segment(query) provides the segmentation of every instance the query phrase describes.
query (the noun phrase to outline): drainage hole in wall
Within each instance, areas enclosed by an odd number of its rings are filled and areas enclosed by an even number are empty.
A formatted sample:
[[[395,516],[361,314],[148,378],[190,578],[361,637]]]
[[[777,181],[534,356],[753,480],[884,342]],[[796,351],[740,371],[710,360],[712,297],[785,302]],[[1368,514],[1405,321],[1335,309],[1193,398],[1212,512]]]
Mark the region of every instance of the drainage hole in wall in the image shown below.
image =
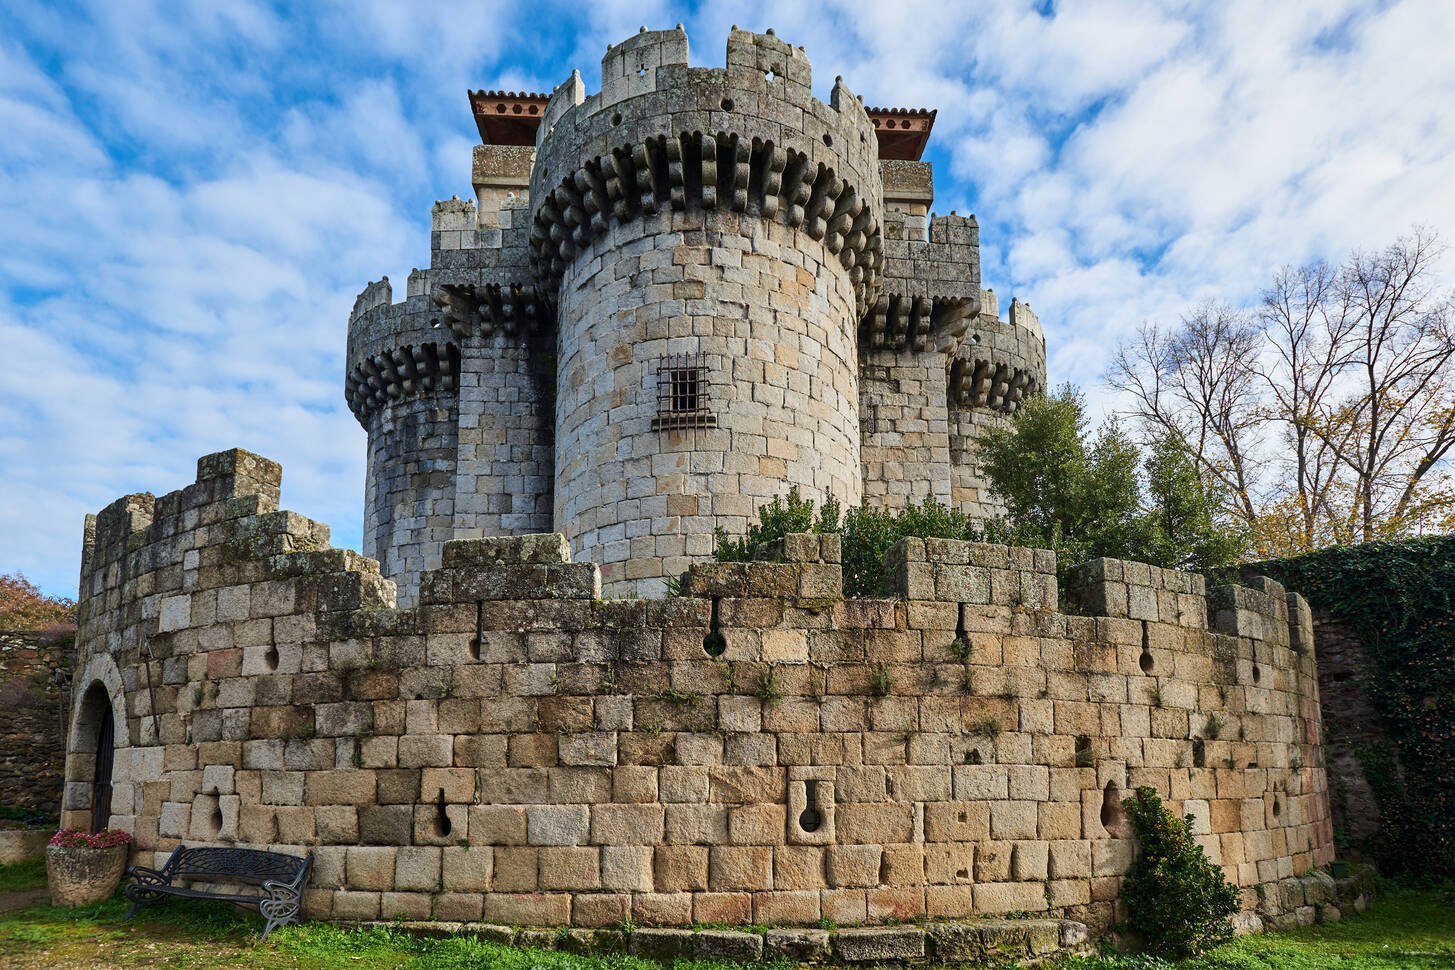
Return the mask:
[[[279,653],[276,646],[269,646],[264,655],[264,664],[269,671],[275,671],[279,664]]]
[[[983,763],[982,757],[979,751],[975,749],[971,749],[965,753],[965,764],[979,765]]]
[[[1193,765],[1197,768],[1201,768],[1206,767],[1205,742],[1202,738],[1193,740]]]
[[[822,140],[825,146],[831,147],[833,143],[831,136],[827,132],[822,136]]]
[[[729,98],[724,98],[721,102],[721,108],[725,111],[732,111],[735,106],[733,99]]]
[[[1261,671],[1258,665],[1254,664],[1252,668],[1252,679],[1255,684],[1258,684],[1261,680]]]
[[[1272,813],[1275,818],[1279,817],[1281,813],[1281,805],[1279,800],[1275,795],[1272,805]]]
[[[622,120],[622,115],[619,113],[614,113],[611,119],[611,125],[616,126],[620,124]]]

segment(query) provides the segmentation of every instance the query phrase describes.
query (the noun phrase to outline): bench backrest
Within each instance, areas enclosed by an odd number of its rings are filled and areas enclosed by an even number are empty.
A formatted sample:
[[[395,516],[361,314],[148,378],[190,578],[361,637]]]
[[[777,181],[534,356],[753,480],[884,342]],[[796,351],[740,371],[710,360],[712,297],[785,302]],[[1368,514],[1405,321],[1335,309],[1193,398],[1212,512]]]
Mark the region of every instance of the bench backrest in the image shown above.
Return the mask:
[[[305,872],[311,862],[311,856],[301,857],[261,850],[223,847],[179,847],[170,857],[163,871],[171,875],[192,878],[217,876],[230,880],[240,880],[260,883],[266,879],[289,884],[295,883]]]

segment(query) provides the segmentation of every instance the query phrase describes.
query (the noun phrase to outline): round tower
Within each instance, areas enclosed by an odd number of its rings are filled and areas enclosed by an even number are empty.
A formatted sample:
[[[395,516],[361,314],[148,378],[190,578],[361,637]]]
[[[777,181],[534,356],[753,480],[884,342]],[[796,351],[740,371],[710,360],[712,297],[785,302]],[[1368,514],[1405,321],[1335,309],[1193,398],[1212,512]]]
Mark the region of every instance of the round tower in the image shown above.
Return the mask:
[[[398,583],[398,605],[413,606],[423,571],[439,567],[442,543],[454,535],[454,502],[457,455],[460,355],[458,336],[439,324],[439,315],[424,297],[419,279],[411,277],[409,297],[402,303],[392,303],[392,289],[387,278],[369,285],[358,298],[350,316],[345,393],[350,408],[368,434],[362,552],[380,562],[382,574]]]
[[[874,127],[858,99],[838,80],[828,105],[813,98],[806,54],[773,36],[731,31],[725,69],[689,68],[687,35],[681,29],[641,33],[608,51],[602,66],[602,92],[588,97],[577,73],[553,92],[539,127],[531,185],[531,271],[557,317],[554,521],[578,558],[599,564],[606,593],[658,592],[662,581],[712,551],[715,526],[741,535],[759,504],[795,485],[805,497],[855,504],[862,498],[856,328],[876,293],[881,263],[882,188]]]
[[[951,361],[949,375],[951,487],[953,505],[977,520],[1002,515],[1006,508],[988,488],[973,439],[987,426],[1006,423],[1028,397],[1046,390],[1046,342],[1039,321],[1028,305],[1012,299],[1005,321],[998,318],[998,301],[992,290],[983,291],[979,311]]]

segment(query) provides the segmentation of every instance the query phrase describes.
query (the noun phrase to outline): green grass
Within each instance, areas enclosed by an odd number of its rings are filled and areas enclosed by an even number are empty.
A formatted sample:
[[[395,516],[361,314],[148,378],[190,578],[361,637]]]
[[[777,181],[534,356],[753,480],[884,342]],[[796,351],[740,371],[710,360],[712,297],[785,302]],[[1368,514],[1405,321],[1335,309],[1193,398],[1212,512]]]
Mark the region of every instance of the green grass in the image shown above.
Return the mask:
[[[1069,961],[1066,970],[1282,970],[1420,970],[1455,967],[1455,909],[1447,892],[1386,887],[1368,913],[1347,915],[1342,921],[1280,933],[1270,933],[1240,938],[1198,958],[1175,963],[1138,957],[1091,958]]]
[[[179,904],[151,909],[130,923],[122,923],[126,902],[117,898],[83,910],[40,908],[0,914],[0,967],[15,968],[128,967],[259,970],[355,968],[373,970],[659,970],[655,964],[622,955],[581,956],[555,951],[523,950],[466,939],[418,939],[387,929],[348,931],[317,922],[279,930],[264,944],[255,939],[262,922],[255,914],[241,915],[223,904]],[[1348,916],[1343,922],[1237,940],[1197,960],[1176,964],[1136,957],[1079,958],[1056,965],[1064,970],[1392,970],[1455,967],[1455,909],[1444,892],[1389,889],[1367,914]],[[674,970],[738,970],[738,964],[681,961]]]
[[[28,862],[11,865],[0,866],[0,892],[40,889],[46,887],[46,871],[45,860],[42,858]]]

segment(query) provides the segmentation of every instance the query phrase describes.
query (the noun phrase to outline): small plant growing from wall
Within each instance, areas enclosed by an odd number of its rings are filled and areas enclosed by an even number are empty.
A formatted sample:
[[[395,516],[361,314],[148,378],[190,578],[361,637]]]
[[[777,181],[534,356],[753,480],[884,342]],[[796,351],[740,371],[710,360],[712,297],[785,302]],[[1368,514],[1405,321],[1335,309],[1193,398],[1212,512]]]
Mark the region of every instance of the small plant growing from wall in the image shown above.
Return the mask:
[[[872,666],[870,682],[873,693],[878,696],[887,696],[893,688],[893,679],[886,664],[882,663],[877,663]]]
[[[1180,819],[1165,807],[1154,789],[1143,785],[1122,803],[1140,846],[1137,856],[1121,885],[1121,894],[1130,915],[1126,927],[1140,936],[1149,954],[1177,959],[1199,954],[1231,938],[1234,933],[1228,919],[1239,910],[1239,891],[1225,880],[1220,868],[1212,863],[1191,836],[1192,815]]]

